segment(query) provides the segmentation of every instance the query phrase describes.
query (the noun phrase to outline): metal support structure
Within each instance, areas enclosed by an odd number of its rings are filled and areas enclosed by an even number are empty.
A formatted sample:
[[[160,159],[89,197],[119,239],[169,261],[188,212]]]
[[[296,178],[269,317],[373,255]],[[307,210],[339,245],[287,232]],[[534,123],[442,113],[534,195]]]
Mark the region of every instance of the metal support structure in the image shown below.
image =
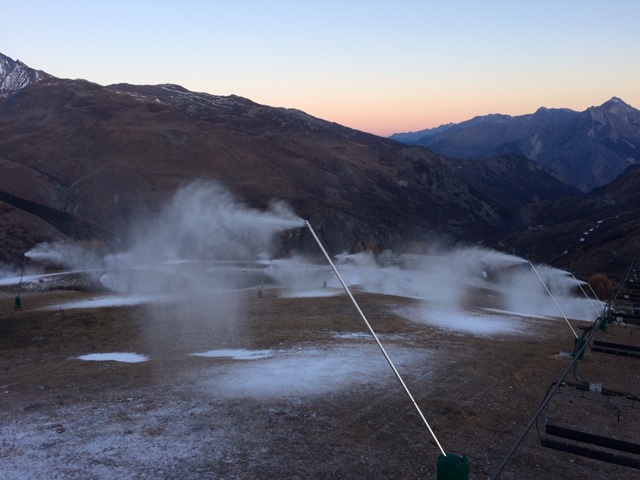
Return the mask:
[[[571,325],[568,319],[564,313],[556,300],[535,268],[529,260],[529,264],[539,279],[545,289],[553,301],[571,330],[575,338],[578,339],[579,337]]]
[[[577,362],[580,355],[591,341],[598,330],[599,324],[603,320],[599,317],[596,321],[586,342],[580,346],[580,347],[573,357],[572,361],[555,384],[549,391],[518,439],[513,445],[497,469],[491,477],[491,480],[495,480],[499,475],[513,454],[519,446],[539,416],[551,399],[554,394],[561,385],[564,379]]]
[[[596,319],[586,340],[581,345],[579,341],[571,362],[558,380],[548,392],[544,399],[520,436],[513,445],[490,479],[494,480],[497,478],[515,451],[522,442],[529,431],[564,380],[571,369],[574,368],[581,354],[592,341],[599,329],[601,323],[604,319],[606,315],[601,316]],[[634,266],[636,259],[634,259],[631,264],[623,281],[614,296],[605,307],[604,313],[607,314],[614,300],[616,299]],[[529,262],[531,266],[535,271],[533,265]]]
[[[428,429],[432,437],[443,455],[447,456],[445,452],[434,433],[432,429],[405,383],[393,363],[361,309],[344,281],[329,256],[309,222],[305,221],[307,227],[311,233],[342,286],[352,302],[374,339],[389,365],[416,409],[420,417]]]

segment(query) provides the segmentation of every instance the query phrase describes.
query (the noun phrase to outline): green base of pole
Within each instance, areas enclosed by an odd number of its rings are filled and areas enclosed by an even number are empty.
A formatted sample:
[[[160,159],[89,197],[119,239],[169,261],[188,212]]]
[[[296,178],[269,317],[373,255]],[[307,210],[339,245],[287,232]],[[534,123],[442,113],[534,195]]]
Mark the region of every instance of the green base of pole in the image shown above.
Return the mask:
[[[604,331],[606,331],[609,321],[609,319],[610,318],[606,317],[602,319],[601,322],[599,326],[599,330]]]
[[[574,349],[572,353],[572,358],[575,358],[577,352],[580,352],[577,359],[582,360],[584,357],[584,351],[587,349],[582,347],[584,347],[586,343],[586,339],[582,338],[575,338],[574,341]]]
[[[437,467],[437,480],[469,480],[470,461],[468,457],[456,455],[449,452],[446,456],[441,454],[438,458]]]

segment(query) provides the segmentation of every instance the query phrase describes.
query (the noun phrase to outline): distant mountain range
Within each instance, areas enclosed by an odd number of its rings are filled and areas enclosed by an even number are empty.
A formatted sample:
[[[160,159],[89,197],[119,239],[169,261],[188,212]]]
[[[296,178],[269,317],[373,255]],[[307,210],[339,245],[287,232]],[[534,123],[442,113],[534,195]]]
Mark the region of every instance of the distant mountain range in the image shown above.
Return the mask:
[[[297,110],[264,106],[238,96],[221,96],[192,92],[176,85],[141,86],[122,84],[103,86],[83,80],[60,79],[0,55],[2,96],[0,109],[0,262],[19,264],[25,252],[41,241],[62,239],[103,245],[110,251],[122,248],[132,228],[160,210],[183,185],[200,178],[221,181],[237,198],[251,207],[266,208],[274,198],[288,203],[299,216],[310,221],[331,253],[352,252],[364,249],[420,252],[435,244],[464,242],[492,246],[539,261],[560,263],[571,257],[574,271],[605,271],[614,274],[627,268],[622,258],[638,254],[640,228],[626,212],[640,205],[637,170],[627,170],[608,188],[587,195],[561,181],[562,176],[521,155],[508,153],[476,161],[455,160],[422,147],[376,136],[319,119]],[[282,251],[318,251],[305,228],[282,237]],[[611,236],[600,238],[597,249],[589,240],[580,241],[585,230],[600,220]],[[546,117],[548,127],[575,111],[537,111],[536,117]],[[609,246],[617,252],[618,261],[605,255]],[[617,116],[620,109],[613,105],[602,109]],[[455,125],[441,130],[454,131]]]
[[[567,109],[552,109],[540,108],[533,114],[514,116],[496,114],[476,117],[468,121],[415,132],[394,134],[390,138],[409,144],[424,146],[437,153],[460,159],[484,159],[499,155],[510,154],[522,156],[538,163],[554,173],[567,184],[586,192],[612,181],[629,166],[640,163],[640,111],[615,97],[600,106],[591,107],[581,113]]]

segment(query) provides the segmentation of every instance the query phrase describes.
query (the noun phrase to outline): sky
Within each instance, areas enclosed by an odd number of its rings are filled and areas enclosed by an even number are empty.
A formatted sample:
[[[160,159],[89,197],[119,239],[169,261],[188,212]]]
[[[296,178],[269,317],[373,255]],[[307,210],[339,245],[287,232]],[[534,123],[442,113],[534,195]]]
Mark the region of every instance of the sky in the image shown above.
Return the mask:
[[[0,53],[61,78],[81,78],[103,85],[115,83],[149,84],[174,83],[193,91],[222,95],[238,95],[266,105],[299,109],[320,118],[381,136],[420,130],[491,113],[517,115],[532,113],[540,107],[582,109],[601,104],[615,96],[640,109],[640,1],[636,0],[393,0],[186,0],[181,2],[164,0],[93,1],[79,0],[1,0]]]

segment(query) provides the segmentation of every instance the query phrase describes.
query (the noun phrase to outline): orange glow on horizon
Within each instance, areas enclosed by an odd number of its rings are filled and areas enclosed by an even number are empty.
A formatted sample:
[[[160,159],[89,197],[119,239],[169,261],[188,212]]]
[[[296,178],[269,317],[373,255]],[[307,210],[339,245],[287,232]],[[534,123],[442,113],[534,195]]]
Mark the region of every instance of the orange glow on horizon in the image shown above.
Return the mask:
[[[523,101],[518,104],[505,104],[500,107],[500,102],[496,102],[493,107],[478,105],[452,105],[448,106],[436,105],[423,111],[397,111],[379,112],[372,108],[370,112],[355,111],[350,113],[344,111],[332,112],[327,109],[314,113],[307,111],[311,115],[358,130],[384,137],[388,137],[396,133],[414,132],[433,128],[450,123],[460,123],[478,116],[493,114],[501,114],[513,116],[532,114],[542,107],[553,109],[565,108],[580,112],[594,106],[599,106],[615,96],[637,109],[638,107],[632,100],[613,93],[594,100],[590,98],[568,99],[564,104],[562,101],[546,102],[542,100]]]

